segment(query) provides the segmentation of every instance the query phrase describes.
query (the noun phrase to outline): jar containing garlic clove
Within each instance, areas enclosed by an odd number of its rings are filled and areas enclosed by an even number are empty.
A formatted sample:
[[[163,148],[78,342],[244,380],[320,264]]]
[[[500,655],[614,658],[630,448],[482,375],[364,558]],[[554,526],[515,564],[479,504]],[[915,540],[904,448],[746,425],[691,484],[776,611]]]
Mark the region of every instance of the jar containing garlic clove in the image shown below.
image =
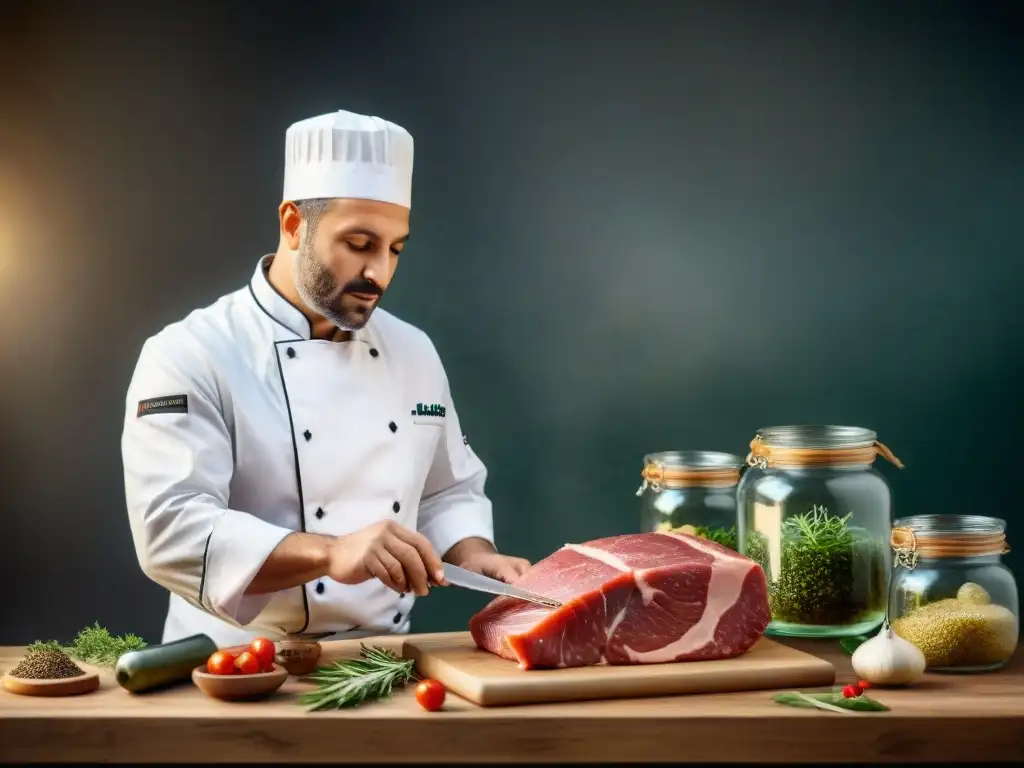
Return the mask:
[[[1007,550],[1004,520],[984,516],[922,515],[895,520],[890,541],[894,554],[894,572],[890,582],[888,606],[889,621],[894,632],[915,645],[924,653],[929,672],[983,672],[997,670],[1005,665],[1016,650],[1019,630],[1019,597],[1014,576],[1000,558]]]
[[[712,451],[667,451],[644,456],[643,481],[636,494],[641,500],[641,532],[679,532],[714,541],[733,550],[737,550],[737,507],[736,490],[744,458],[734,454]]]

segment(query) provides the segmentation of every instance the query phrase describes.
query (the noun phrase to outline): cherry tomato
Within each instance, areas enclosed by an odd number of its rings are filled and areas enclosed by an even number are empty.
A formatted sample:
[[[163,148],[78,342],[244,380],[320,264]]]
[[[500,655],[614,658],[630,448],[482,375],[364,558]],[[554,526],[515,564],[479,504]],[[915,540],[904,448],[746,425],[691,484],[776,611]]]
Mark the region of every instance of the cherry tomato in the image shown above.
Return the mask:
[[[861,680],[857,683],[857,687],[863,690],[869,689],[872,686],[867,681]]]
[[[250,651],[243,651],[235,661],[236,668],[243,674],[253,674],[261,671],[261,665],[259,659]]]
[[[842,691],[844,698],[852,698],[856,697],[860,695],[860,690],[852,685],[845,685]]]
[[[248,650],[259,659],[261,669],[268,669],[272,667],[276,651],[274,643],[268,639],[263,637],[257,637],[251,643]]]
[[[423,680],[417,685],[415,693],[416,699],[420,706],[427,711],[435,711],[441,708],[444,703],[446,695],[446,691],[444,687],[440,682],[433,680]]]
[[[213,653],[209,658],[207,664],[207,670],[210,674],[221,675],[230,675],[235,673],[235,659],[234,655],[227,651],[220,650]]]

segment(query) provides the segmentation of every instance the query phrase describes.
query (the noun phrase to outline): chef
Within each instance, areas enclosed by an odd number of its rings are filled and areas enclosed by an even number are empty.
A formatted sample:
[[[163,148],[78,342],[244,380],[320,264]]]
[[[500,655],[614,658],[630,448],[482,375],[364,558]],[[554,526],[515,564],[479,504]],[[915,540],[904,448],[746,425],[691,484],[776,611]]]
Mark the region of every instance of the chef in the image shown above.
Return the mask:
[[[409,236],[414,139],[402,127],[379,118],[340,111],[297,122],[286,131],[283,200],[278,209],[280,236],[277,252],[259,259],[249,284],[157,332],[143,344],[127,393],[122,444],[127,509],[136,552],[143,572],[171,593],[163,642],[203,632],[221,646],[246,643],[254,636],[336,639],[407,632],[415,598],[443,582],[442,560],[509,582],[526,570],[530,563],[495,551],[491,504],[484,490],[487,469],[465,440],[439,353],[425,333],[377,306],[389,285]]]

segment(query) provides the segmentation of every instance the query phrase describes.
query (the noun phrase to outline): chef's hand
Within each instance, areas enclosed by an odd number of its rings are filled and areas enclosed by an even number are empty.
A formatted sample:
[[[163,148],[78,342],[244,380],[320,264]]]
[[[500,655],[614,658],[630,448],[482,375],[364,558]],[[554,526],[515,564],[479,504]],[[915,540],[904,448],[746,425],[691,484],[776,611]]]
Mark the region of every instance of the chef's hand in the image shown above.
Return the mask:
[[[496,552],[491,544],[482,539],[473,538],[460,541],[445,555],[445,559],[455,565],[510,584],[530,568],[531,563],[526,559],[504,555]]]
[[[476,556],[462,563],[461,567],[507,583],[512,583],[522,575],[530,568],[531,564],[528,560],[521,558],[504,555],[497,553],[490,553]]]
[[[441,585],[444,581],[443,565],[440,558],[423,535],[391,521],[382,521],[348,535],[337,537],[330,550],[327,576],[342,584],[358,584],[375,577],[396,592],[412,591],[417,595],[426,595],[431,581]]]

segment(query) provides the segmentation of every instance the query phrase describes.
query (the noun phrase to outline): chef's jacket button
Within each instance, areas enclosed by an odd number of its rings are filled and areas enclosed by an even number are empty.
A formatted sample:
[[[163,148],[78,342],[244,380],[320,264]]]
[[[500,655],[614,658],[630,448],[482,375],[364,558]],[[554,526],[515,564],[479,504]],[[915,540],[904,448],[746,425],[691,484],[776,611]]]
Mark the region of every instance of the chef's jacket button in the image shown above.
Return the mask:
[[[318,519],[322,519],[325,514],[324,510],[322,508],[318,508],[315,514]]]
[[[393,623],[395,624],[399,624],[402,618],[402,614],[403,613],[400,612],[396,613],[393,619]]]
[[[397,501],[395,501],[392,506],[393,512],[398,513],[400,510],[400,503]]]
[[[396,423],[393,421],[389,423],[389,427],[392,432],[397,432],[398,427]]]
[[[379,353],[377,349],[375,348],[370,348],[369,350],[369,354],[374,358],[378,357]]]
[[[292,347],[288,347],[286,351],[286,353],[289,358],[293,358],[297,355],[295,351]]]
[[[399,596],[401,598],[399,599],[404,599],[406,596],[406,592],[401,592]]]
[[[318,582],[315,589],[318,594],[322,594],[324,592],[325,588],[324,584],[322,582]]]
[[[304,438],[308,441],[310,440],[312,435],[310,431],[306,430],[303,434]]]

